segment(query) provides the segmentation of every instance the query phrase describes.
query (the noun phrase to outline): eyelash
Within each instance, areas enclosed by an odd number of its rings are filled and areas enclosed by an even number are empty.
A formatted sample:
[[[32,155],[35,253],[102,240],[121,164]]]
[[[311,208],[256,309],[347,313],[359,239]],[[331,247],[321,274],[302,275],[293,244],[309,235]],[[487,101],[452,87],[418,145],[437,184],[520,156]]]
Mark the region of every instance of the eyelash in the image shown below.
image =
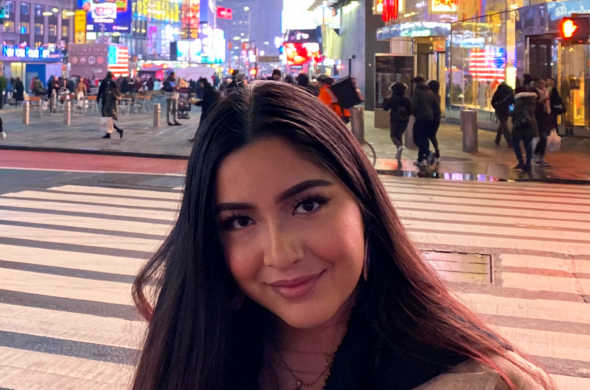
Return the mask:
[[[294,203],[293,210],[295,210],[302,204],[310,201],[318,203],[319,206],[318,209],[323,206],[327,204],[330,200],[326,197],[321,195],[308,195],[305,197],[295,202]],[[224,230],[234,230],[233,225],[236,219],[245,217],[249,218],[247,215],[241,214],[237,212],[233,212],[231,216],[221,222],[221,228]],[[312,213],[318,210],[316,208]]]

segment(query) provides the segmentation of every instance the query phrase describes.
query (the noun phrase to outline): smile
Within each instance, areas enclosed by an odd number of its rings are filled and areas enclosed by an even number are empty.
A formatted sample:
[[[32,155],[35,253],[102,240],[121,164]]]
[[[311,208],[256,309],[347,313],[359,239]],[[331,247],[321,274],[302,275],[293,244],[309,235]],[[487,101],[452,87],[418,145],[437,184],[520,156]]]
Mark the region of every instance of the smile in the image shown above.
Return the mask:
[[[291,299],[294,298],[299,298],[305,296],[313,290],[321,276],[327,271],[323,270],[321,273],[315,274],[288,280],[283,280],[268,284],[274,291],[285,298]]]

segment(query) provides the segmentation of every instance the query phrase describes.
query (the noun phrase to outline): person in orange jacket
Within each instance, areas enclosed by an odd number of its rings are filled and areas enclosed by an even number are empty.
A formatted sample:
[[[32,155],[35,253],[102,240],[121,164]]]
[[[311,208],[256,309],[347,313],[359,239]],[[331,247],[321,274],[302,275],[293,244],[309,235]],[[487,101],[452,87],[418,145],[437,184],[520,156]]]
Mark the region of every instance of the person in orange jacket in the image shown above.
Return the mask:
[[[319,88],[320,88],[319,100],[328,106],[342,119],[344,123],[349,123],[351,116],[349,109],[343,109],[338,103],[338,101],[335,95],[331,89],[334,79],[326,75],[322,75],[317,78]]]

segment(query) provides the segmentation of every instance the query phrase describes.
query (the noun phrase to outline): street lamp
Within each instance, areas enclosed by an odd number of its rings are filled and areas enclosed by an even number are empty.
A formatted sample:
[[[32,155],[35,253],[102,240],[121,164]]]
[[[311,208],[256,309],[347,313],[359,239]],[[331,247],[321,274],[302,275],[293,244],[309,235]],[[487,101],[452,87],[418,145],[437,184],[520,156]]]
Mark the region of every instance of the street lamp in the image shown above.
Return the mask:
[[[249,10],[250,12],[250,7],[246,6],[244,7],[244,11],[248,12]]]

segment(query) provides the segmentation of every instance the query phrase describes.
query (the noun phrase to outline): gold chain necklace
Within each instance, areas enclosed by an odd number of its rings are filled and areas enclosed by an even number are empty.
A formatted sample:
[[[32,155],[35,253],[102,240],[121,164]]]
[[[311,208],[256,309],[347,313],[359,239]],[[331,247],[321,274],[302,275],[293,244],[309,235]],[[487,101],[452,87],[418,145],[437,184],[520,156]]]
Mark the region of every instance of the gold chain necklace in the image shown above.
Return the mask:
[[[310,382],[305,382],[298,378],[288,365],[284,359],[280,351],[277,349],[277,353],[283,364],[291,374],[296,382],[296,388],[293,390],[300,390],[306,387],[310,388],[314,386],[330,369],[333,361],[334,355],[333,353],[323,353],[326,358],[325,363],[327,367],[316,379]]]

